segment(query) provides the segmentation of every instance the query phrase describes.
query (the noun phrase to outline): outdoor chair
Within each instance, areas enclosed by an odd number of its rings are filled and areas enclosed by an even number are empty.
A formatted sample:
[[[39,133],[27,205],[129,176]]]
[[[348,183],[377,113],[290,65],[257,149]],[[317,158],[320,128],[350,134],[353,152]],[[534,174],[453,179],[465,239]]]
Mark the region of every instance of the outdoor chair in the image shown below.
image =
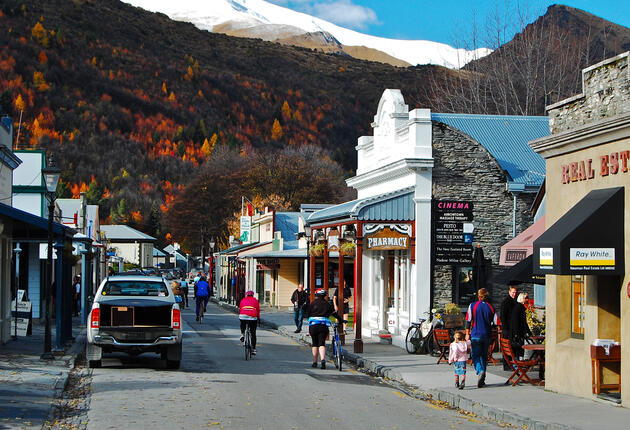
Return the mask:
[[[442,361],[448,363],[448,357],[450,346],[451,341],[448,329],[434,329],[433,332],[435,344],[438,349],[440,353],[437,363],[438,365]]]
[[[528,382],[533,385],[537,385],[539,381],[537,380],[532,380],[527,374],[532,368],[538,364],[538,359],[522,360],[518,360],[511,347],[511,343],[509,339],[501,338],[500,343],[502,354],[508,364],[513,371],[512,375],[508,379],[505,383],[505,385],[511,384],[513,386],[517,385],[519,381],[523,380]],[[511,380],[515,377],[518,377],[513,381]]]
[[[499,337],[499,327],[496,326],[492,328],[492,332],[489,346],[487,362],[492,364],[495,365],[499,363],[500,362],[493,357],[493,353],[497,346]]]

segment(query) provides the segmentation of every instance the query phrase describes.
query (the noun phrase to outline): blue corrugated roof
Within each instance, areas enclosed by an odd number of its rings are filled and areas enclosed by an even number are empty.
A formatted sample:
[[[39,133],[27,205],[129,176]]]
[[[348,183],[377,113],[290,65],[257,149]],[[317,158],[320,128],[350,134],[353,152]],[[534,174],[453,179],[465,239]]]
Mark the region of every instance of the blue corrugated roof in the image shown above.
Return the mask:
[[[543,158],[531,149],[527,142],[549,135],[550,133],[548,116],[536,116],[483,115],[461,114],[450,114],[432,113],[431,118],[436,121],[444,123],[470,136],[481,144],[497,161],[501,167],[508,175],[508,182],[519,184],[529,187],[540,187],[545,177],[545,162]]]
[[[413,200],[413,196],[414,186],[396,191],[366,198],[354,200],[320,210],[313,213],[307,218],[307,222],[310,224],[331,220],[346,218],[355,218],[360,220],[381,221],[411,221],[415,219],[415,208]]]
[[[283,247],[285,250],[298,248],[298,241],[296,240],[295,235],[298,231],[300,212],[277,212],[275,215],[275,230],[280,231],[283,239]]]

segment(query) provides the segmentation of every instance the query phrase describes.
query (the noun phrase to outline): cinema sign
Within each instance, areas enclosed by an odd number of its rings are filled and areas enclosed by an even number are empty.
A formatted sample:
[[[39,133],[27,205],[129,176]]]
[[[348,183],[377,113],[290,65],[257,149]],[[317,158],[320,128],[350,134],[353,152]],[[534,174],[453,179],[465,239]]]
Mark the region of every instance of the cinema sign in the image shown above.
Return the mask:
[[[364,242],[367,250],[373,251],[392,250],[406,250],[410,248],[411,237],[412,233],[412,226],[409,224],[364,224]]]

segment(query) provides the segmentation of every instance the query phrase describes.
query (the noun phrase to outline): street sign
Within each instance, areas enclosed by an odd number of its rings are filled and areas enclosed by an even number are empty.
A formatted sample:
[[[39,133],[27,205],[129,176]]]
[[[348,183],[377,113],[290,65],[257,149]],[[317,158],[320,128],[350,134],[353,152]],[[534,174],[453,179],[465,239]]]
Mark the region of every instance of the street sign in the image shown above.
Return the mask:
[[[472,261],[472,249],[474,225],[472,224],[473,218],[473,203],[466,201],[448,200],[450,201],[434,201],[432,219],[433,219],[434,257],[435,264],[469,265]]]

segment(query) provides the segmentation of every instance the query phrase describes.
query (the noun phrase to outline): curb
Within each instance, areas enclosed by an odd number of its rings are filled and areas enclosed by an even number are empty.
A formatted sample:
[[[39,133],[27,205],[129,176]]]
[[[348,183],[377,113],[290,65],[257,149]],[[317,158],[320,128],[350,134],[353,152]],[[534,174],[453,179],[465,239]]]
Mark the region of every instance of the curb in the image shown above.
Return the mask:
[[[420,398],[431,399],[443,402],[454,408],[469,412],[481,417],[522,428],[537,430],[568,430],[572,427],[561,424],[540,421],[508,411],[486,405],[454,393],[434,388],[421,388]],[[400,372],[395,369],[379,364],[372,360],[364,358],[357,354],[344,351],[344,360],[367,372],[376,376],[381,377],[403,384],[408,385]],[[297,335],[275,323],[261,319],[260,325],[277,330],[280,335],[308,343],[308,337],[305,333]],[[212,302],[234,313],[238,312],[238,308],[233,305],[221,302],[215,298],[211,298]],[[327,356],[331,355],[327,349]]]

